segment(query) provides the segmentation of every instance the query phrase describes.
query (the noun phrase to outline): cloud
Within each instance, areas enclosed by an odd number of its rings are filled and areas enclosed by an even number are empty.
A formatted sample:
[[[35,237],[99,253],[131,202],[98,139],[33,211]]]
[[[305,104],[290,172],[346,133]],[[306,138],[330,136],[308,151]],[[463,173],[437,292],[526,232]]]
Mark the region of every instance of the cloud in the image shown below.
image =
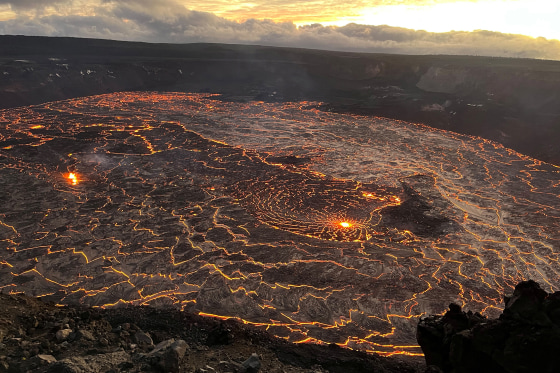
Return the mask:
[[[347,51],[415,54],[456,54],[539,58],[560,60],[560,41],[487,31],[434,33],[397,27],[350,24],[342,27],[324,26],[317,24],[299,27],[289,22],[250,19],[243,22],[237,22],[220,17],[211,13],[189,10],[178,0],[155,1],[147,0],[98,0],[89,3],[93,10],[82,15],[73,14],[65,15],[54,14],[26,15],[24,11],[16,18],[0,22],[0,34],[13,34],[86,37],[139,41],[179,43],[208,42],[270,45]],[[67,2],[74,6],[79,5],[79,0]],[[32,4],[33,0],[23,0],[27,4]]]
[[[0,5],[10,5],[12,9],[36,9],[55,4],[66,3],[72,2],[72,0],[19,0],[15,1],[13,0],[0,0]]]

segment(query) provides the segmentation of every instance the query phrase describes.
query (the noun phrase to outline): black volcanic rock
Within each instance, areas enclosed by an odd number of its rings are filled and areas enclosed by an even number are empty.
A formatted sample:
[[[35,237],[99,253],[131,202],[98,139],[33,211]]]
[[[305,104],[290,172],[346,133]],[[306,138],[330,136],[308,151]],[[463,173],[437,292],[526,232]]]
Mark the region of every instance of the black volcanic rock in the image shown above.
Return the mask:
[[[220,242],[220,243],[232,241],[233,240],[233,236],[227,229],[220,227],[214,227],[216,228],[211,228],[207,233],[205,238],[215,242]]]
[[[274,157],[272,156],[267,158],[266,161],[270,163],[279,163],[288,165],[301,166],[302,166],[309,162],[311,160],[307,157],[298,157],[291,155],[289,156],[283,156]]]
[[[435,181],[433,177],[426,175],[416,175],[407,178],[401,182],[405,196],[405,200],[400,205],[383,208],[381,226],[395,227],[401,230],[407,230],[419,236],[426,237],[435,237],[459,230],[460,228],[457,223],[450,219],[446,211],[449,207],[449,202],[442,197],[440,192],[434,187]]]
[[[505,309],[499,319],[489,320],[477,313],[461,311],[460,307],[452,304],[448,312],[442,316],[431,316],[420,320],[417,331],[417,339],[424,352],[429,371],[434,372],[440,371],[453,373],[466,372],[520,373],[525,372],[557,372],[560,365],[560,356],[557,349],[560,344],[560,323],[558,317],[560,313],[560,291],[549,295],[534,281],[530,280],[519,283],[511,296],[504,297]]]

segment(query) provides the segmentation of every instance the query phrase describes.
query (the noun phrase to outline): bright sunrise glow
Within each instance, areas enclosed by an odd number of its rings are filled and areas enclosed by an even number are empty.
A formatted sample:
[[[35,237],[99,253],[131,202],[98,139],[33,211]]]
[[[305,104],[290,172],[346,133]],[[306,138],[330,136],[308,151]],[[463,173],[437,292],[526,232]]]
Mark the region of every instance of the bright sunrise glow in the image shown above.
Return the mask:
[[[556,0],[374,0],[366,2],[355,0],[340,2],[333,0],[314,1],[310,0],[295,1],[285,0],[279,4],[261,0],[256,0],[249,2],[242,0],[212,0],[202,1],[170,0],[154,4],[157,13],[165,14],[169,19],[174,17],[172,4],[182,6],[190,10],[212,13],[219,17],[241,22],[251,19],[269,19],[275,22],[288,22],[300,26],[316,23],[324,25],[344,26],[349,23],[355,23],[369,25],[386,25],[433,32],[485,30],[555,39],[560,39],[560,2]],[[36,8],[0,4],[0,21],[15,19],[21,16],[30,19],[51,15],[93,16],[97,13],[103,14],[124,4],[128,4],[133,10],[138,6],[133,3],[125,3],[117,0],[108,2],[97,0],[90,1],[78,0],[70,0]]]
[[[0,5],[0,21],[3,21],[15,18],[16,17],[16,13],[14,13],[11,9],[9,5]]]
[[[555,0],[486,0],[477,2],[461,1],[437,4],[432,6],[398,5],[364,8],[362,16],[355,19],[356,23],[380,25],[384,24],[434,32],[487,30],[507,33],[528,35],[534,37],[541,37],[560,39],[560,23],[556,22],[560,9],[559,3]]]
[[[299,26],[315,23],[326,25],[344,26],[349,23],[376,25],[386,25],[433,32],[485,30],[547,38],[560,39],[560,3],[556,0],[480,0],[476,1],[436,0],[420,0],[398,1],[389,0],[369,2],[368,6],[364,7],[357,1],[349,1],[342,4],[332,4],[327,0],[294,7],[289,1],[281,7],[267,6],[264,2],[256,1],[251,3],[241,2],[228,2],[218,6],[223,1],[213,1],[214,13],[225,18],[241,21],[251,18],[262,19],[271,19],[277,22],[292,22]],[[190,2],[185,5],[191,9],[210,11],[207,5]]]
[[[560,60],[560,0],[358,0],[285,0],[272,2],[263,0],[162,0],[155,2],[136,2],[125,0],[53,0],[44,2],[37,0],[18,1],[7,0],[0,5],[0,34],[13,35],[64,36],[165,43],[185,43],[202,42],[264,45],[285,47],[407,54],[448,54]]]
[[[344,221],[342,222],[340,222],[339,225],[343,228],[348,228],[352,226],[352,224],[348,222]]]

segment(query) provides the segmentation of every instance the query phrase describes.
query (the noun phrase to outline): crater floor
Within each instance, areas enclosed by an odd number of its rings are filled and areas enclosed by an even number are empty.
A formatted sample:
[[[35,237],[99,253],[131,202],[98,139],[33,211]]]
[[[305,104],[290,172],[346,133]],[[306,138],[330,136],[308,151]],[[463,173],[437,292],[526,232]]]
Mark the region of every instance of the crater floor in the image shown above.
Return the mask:
[[[415,340],[416,325],[421,315],[445,312],[449,301],[494,317],[501,311],[502,293],[509,293],[518,282],[532,278],[550,291],[559,290],[560,192],[560,168],[519,154],[494,142],[399,121],[324,112],[313,102],[275,103],[221,101],[209,94],[157,93],[118,93],[0,111],[0,289],[5,292],[20,292],[65,304],[83,304],[104,307],[132,304],[170,305],[207,316],[238,319],[293,342],[332,343],[381,354],[422,354]]]

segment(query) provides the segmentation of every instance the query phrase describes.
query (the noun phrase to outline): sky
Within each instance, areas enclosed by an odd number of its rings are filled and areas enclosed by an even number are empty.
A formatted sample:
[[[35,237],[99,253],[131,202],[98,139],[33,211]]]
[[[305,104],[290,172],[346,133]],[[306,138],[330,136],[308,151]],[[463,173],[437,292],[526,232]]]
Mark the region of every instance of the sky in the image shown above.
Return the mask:
[[[271,45],[349,51],[418,54],[457,54],[536,58],[560,60],[560,0],[268,0],[0,0],[0,34],[11,34],[86,37],[122,40],[177,43],[208,42]]]

